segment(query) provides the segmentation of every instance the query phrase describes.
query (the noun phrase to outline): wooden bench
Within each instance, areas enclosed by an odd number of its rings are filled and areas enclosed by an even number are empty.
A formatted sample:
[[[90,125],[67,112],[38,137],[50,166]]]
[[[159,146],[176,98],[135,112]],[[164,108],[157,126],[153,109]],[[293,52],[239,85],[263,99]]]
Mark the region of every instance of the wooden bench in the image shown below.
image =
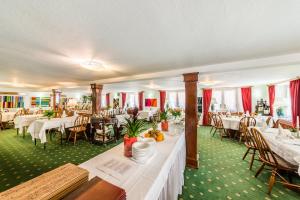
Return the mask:
[[[72,164],[68,163],[53,170],[28,181],[10,189],[0,193],[0,200],[37,200],[60,199],[76,189],[83,184],[88,181],[88,171],[77,166]]]

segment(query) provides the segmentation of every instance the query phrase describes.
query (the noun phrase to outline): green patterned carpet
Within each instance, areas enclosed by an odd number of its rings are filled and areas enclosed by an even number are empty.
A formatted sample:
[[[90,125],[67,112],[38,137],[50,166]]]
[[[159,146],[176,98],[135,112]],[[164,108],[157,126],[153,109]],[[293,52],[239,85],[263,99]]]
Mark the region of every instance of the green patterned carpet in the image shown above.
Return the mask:
[[[31,136],[27,133],[25,140],[22,136],[17,136],[16,131],[12,129],[9,129],[4,131],[0,131],[0,192],[37,176],[43,173],[51,170],[66,163],[70,163],[79,164],[109,149],[117,143],[113,143],[105,147],[93,145],[84,140],[78,140],[75,146],[71,143],[60,145],[59,136],[57,139],[53,139],[51,143],[47,144],[46,150],[43,149],[43,145],[38,142],[36,147],[31,139]]]
[[[196,170],[187,169],[185,173],[185,185],[183,189],[183,194],[179,199],[181,200],[194,199],[198,200],[203,199],[215,200],[220,199],[251,199],[256,200],[283,199],[287,200],[300,199],[300,194],[294,192],[284,188],[280,184],[276,184],[270,196],[266,194],[268,187],[268,180],[270,173],[266,170],[257,178],[254,177],[256,171],[260,165],[258,161],[254,161],[253,171],[250,171],[248,162],[251,157],[247,157],[244,162],[242,159],[246,149],[243,145],[229,139],[220,140],[219,136],[211,137],[209,133],[211,127],[202,127],[198,129],[198,150],[200,154],[200,168]],[[298,181],[300,180],[294,177],[293,181]]]
[[[196,170],[187,169],[185,173],[185,185],[183,189],[183,195],[179,197],[180,200],[193,199],[209,199],[213,200],[222,199],[253,199],[257,200],[264,199],[287,199],[291,200],[296,199],[300,199],[300,195],[284,188],[279,183],[274,188],[271,196],[266,194],[269,172],[264,172],[258,179],[254,178],[255,171],[259,165],[256,161],[253,171],[248,170],[248,158],[243,162],[241,158],[245,151],[245,147],[237,142],[228,139],[220,140],[218,136],[212,138],[209,134],[210,128],[206,127],[199,128],[198,140],[200,155],[200,168]],[[55,139],[48,145],[46,150],[43,150],[43,146],[39,143],[36,147],[28,134],[24,140],[21,136],[17,136],[15,130],[10,129],[0,132],[0,192],[57,167],[68,162],[79,164],[107,150],[117,144],[112,144],[105,147],[101,146],[92,145],[83,140],[79,140],[76,146],[69,144],[60,145],[59,140]]]

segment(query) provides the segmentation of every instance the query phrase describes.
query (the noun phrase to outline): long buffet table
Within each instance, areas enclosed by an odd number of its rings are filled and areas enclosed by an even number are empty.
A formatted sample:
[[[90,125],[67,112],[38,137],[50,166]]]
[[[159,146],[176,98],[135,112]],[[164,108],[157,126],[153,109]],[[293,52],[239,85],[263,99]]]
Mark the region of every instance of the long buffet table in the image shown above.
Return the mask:
[[[170,133],[165,133],[165,140],[156,144],[156,154],[145,164],[138,164],[129,158],[126,158],[123,154],[124,148],[123,143],[81,164],[80,167],[86,169],[90,172],[89,179],[91,179],[96,176],[124,189],[128,200],[158,200],[156,199],[165,200],[177,200],[178,196],[182,191],[182,187],[184,183],[184,174],[186,155],[185,136],[184,129],[180,127],[171,126],[169,132]],[[118,164],[121,170],[113,170]],[[108,166],[109,164],[113,164],[113,166]]]

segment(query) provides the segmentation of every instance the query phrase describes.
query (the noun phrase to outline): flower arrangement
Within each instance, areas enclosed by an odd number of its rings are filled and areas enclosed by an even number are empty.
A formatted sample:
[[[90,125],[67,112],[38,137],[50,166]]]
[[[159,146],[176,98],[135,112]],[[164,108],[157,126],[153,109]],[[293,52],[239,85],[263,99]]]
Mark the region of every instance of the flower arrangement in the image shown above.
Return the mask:
[[[181,116],[181,109],[179,108],[175,108],[173,109],[169,109],[169,111],[174,118],[176,119],[176,118]]]
[[[144,120],[139,119],[135,118],[125,118],[124,130],[126,135],[130,138],[133,137],[138,137],[140,133],[141,133],[146,130],[146,128]]]
[[[127,157],[131,157],[132,155],[132,146],[137,140],[137,136],[138,138],[139,134],[146,130],[145,122],[143,120],[135,118],[127,118],[125,119],[124,130],[125,135],[124,138],[124,155]]]
[[[44,113],[44,115],[46,118],[47,116],[50,121],[50,118],[54,117],[55,113],[53,110],[46,110]]]
[[[168,112],[166,111],[162,111],[161,113],[160,111],[161,126],[162,131],[168,131]]]

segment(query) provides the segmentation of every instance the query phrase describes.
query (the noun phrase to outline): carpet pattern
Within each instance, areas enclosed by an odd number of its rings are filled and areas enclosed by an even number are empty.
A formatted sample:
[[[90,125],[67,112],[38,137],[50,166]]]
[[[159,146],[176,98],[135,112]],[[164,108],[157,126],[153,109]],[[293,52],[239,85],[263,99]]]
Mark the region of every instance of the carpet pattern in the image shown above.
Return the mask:
[[[36,147],[31,139],[31,136],[27,133],[25,138],[16,135],[16,130],[12,129],[8,129],[0,132],[0,192],[33,178],[67,163],[80,164],[118,144],[116,143],[112,143],[105,146],[93,145],[84,140],[77,140],[75,147],[72,142],[66,143],[60,145],[59,135],[51,141],[53,142],[48,143],[46,150],[43,149],[43,145],[38,141]],[[48,137],[47,141],[49,141]]]
[[[186,169],[185,174],[185,185],[183,188],[183,193],[178,200],[197,199],[210,199],[214,200],[221,199],[262,199],[266,200],[275,199],[290,199],[288,200],[300,199],[300,195],[282,187],[280,184],[276,184],[270,196],[266,194],[268,185],[269,172],[265,171],[257,179],[253,177],[260,164],[256,161],[254,163],[253,171],[249,171],[249,156],[244,161],[241,159],[246,149],[243,145],[229,139],[220,140],[218,136],[212,137],[209,133],[210,127],[200,127],[198,130],[198,148],[200,155],[200,167],[198,170]],[[76,146],[71,143],[60,145],[59,137],[47,145],[47,149],[43,150],[43,145],[39,143],[35,146],[28,133],[25,138],[16,135],[16,130],[10,129],[0,132],[0,192],[26,181],[55,168],[69,162],[75,164],[79,164],[111,148],[118,144],[114,143],[105,146],[99,146],[90,144],[83,140],[78,140]]]
[[[252,199],[259,200],[282,199],[289,200],[300,199],[300,194],[294,192],[283,187],[278,182],[273,189],[271,196],[267,194],[270,171],[265,171],[257,178],[253,177],[260,165],[259,161],[254,161],[254,165],[252,171],[249,170],[249,166],[250,154],[243,162],[242,157],[246,150],[244,145],[230,139],[224,139],[221,141],[219,136],[212,137],[209,133],[211,127],[202,127],[198,129],[198,149],[200,157],[200,166],[198,170],[186,169],[185,174],[185,185],[183,189],[183,193],[179,198],[179,200],[195,199],[209,199],[213,200],[222,199]],[[300,180],[294,177],[293,181],[297,182]]]

